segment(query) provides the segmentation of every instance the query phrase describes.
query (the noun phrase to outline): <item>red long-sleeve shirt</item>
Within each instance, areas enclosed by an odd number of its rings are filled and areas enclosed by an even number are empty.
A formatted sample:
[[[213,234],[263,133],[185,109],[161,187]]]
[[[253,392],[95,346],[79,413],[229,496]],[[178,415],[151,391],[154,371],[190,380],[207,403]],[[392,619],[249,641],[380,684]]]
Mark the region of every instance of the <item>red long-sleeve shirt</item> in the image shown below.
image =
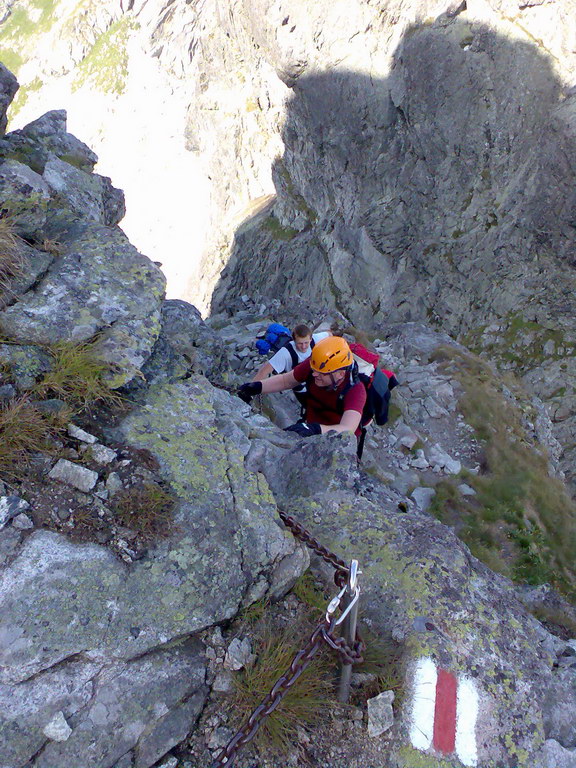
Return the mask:
[[[365,388],[361,381],[348,388],[340,402],[340,395],[349,385],[349,373],[335,391],[317,386],[313,379],[310,360],[306,360],[295,367],[293,371],[294,376],[298,382],[308,381],[308,393],[306,403],[306,421],[330,426],[339,424],[344,411],[353,410],[362,414],[367,397]],[[359,435],[361,431],[360,425],[354,434]]]

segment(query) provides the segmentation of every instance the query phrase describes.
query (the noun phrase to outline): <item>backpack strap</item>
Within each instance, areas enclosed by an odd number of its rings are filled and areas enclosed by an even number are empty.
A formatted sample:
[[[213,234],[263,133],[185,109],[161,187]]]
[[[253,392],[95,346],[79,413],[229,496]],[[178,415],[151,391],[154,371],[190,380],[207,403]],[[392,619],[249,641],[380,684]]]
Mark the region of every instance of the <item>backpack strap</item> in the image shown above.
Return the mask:
[[[289,353],[292,361],[292,368],[295,368],[299,364],[299,360],[294,346],[293,345],[293,339],[285,345],[285,346]],[[315,345],[315,342],[313,338],[311,338],[310,349],[313,349]]]
[[[299,364],[299,360],[295,349],[293,345],[292,341],[291,341],[285,345],[285,349],[287,350],[290,355],[292,364],[292,370]],[[305,382],[303,382],[292,389],[296,393],[305,392]]]
[[[348,381],[346,385],[338,397],[338,401],[339,407],[341,407],[343,413],[343,401],[346,394],[351,388],[361,380],[358,367],[358,365],[355,361],[352,366],[348,377]]]
[[[342,414],[344,409],[343,401],[346,394],[355,384],[362,383],[367,393],[367,399],[361,416],[360,425],[363,431],[362,448],[365,437],[365,427],[372,421],[374,414],[371,404],[370,391],[371,390],[372,378],[364,373],[360,373],[358,363],[354,362],[347,385],[339,396],[338,401]],[[361,458],[361,451],[358,457]]]
[[[292,369],[297,366],[299,362],[297,354],[292,341],[289,341],[285,346],[290,355],[292,363]]]

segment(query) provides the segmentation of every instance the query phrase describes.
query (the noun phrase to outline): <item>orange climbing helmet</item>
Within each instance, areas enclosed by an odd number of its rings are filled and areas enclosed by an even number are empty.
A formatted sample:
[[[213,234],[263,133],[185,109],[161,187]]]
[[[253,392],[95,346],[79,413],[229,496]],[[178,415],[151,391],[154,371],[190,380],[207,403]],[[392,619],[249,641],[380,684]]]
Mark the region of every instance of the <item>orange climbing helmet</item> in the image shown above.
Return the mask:
[[[315,371],[322,373],[330,373],[343,368],[346,368],[352,365],[353,359],[352,353],[348,344],[343,338],[335,336],[329,336],[316,343],[312,351],[310,359],[311,368]]]

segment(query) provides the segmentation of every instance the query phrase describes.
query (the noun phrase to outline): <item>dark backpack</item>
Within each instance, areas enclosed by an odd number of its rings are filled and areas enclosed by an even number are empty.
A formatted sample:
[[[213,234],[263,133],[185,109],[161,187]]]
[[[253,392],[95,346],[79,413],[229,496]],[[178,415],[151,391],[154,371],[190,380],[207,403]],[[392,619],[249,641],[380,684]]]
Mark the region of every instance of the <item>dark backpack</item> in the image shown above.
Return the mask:
[[[369,351],[363,345],[356,343],[350,343],[350,348],[355,359],[356,366],[366,363],[374,369],[372,373],[367,374],[357,369],[357,377],[364,385],[367,391],[367,399],[362,416],[362,423],[366,425],[372,418],[378,426],[382,426],[388,422],[389,405],[392,389],[398,385],[398,381],[393,371],[379,368],[379,355]]]
[[[378,368],[379,356],[366,349],[363,345],[355,343],[349,343],[350,348],[354,357],[354,362],[352,366],[348,383],[338,397],[338,412],[342,415],[344,408],[344,398],[349,389],[360,381],[366,387],[367,399],[361,416],[361,425],[365,426],[373,419],[377,425],[382,426],[387,423],[391,390],[399,384],[394,372]],[[370,372],[362,372],[363,368]]]
[[[385,369],[376,368],[374,374],[370,383],[365,385],[367,389],[367,402],[363,412],[363,420],[366,424],[372,417],[378,426],[382,426],[386,424],[388,420],[389,410],[389,404],[391,396],[391,390],[398,385],[398,380],[393,372]],[[362,380],[362,374],[360,376]]]

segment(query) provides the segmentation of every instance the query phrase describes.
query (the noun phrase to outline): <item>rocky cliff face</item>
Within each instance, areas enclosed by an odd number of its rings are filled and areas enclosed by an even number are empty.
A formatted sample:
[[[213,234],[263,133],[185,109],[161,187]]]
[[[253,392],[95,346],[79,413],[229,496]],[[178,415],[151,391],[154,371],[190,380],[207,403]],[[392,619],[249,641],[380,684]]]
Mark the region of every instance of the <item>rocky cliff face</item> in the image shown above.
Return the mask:
[[[46,443],[28,443],[20,450],[18,471],[4,463],[0,502],[1,751],[7,765],[25,768],[147,768],[176,747],[184,765],[207,765],[232,734],[226,693],[235,682],[231,670],[250,663],[245,644],[226,632],[229,621],[257,600],[280,599],[309,564],[308,551],[278,524],[277,507],[294,514],[342,559],[358,558],[362,568],[362,618],[375,637],[392,638],[403,665],[395,672],[403,701],[377,737],[372,720],[366,738],[363,705],[332,715],[344,738],[334,746],[332,726],[300,741],[295,767],[313,758],[321,766],[491,766],[505,764],[543,768],[574,765],[574,685],[573,609],[549,588],[520,588],[482,564],[458,538],[481,510],[488,479],[495,471],[465,400],[470,371],[489,387],[490,402],[498,405],[506,456],[518,447],[547,494],[559,493],[550,425],[520,391],[513,392],[461,345],[421,324],[388,326],[377,348],[404,381],[392,426],[369,437],[364,467],[357,465],[351,436],[326,436],[306,442],[287,434],[222,388],[244,378],[254,363],[245,345],[280,305],[254,306],[246,296],[233,317],[214,316],[209,327],[185,301],[163,301],[163,278],[157,267],[133,248],[115,224],[122,210],[122,194],[93,172],[94,153],[67,132],[64,113],[53,112],[1,140],[0,179],[5,220],[3,261],[1,459],[14,433],[6,416],[16,411],[37,425],[45,413],[62,415]],[[107,386],[122,392],[123,404],[70,416],[58,394],[62,362],[55,351],[89,344],[93,358],[108,371]],[[422,684],[429,672],[449,676],[471,695],[473,717],[465,738],[452,745],[422,738]],[[544,556],[541,564],[567,592],[574,586],[574,569],[558,543]],[[507,546],[497,566],[518,580],[527,574],[522,547]],[[559,520],[544,520],[544,507],[521,519],[524,541],[531,531],[551,537]],[[564,496],[563,540],[570,552],[574,519]],[[1,70],[6,103],[16,90],[13,76]],[[448,516],[444,525],[429,514],[435,497]],[[486,538],[469,541],[480,555],[488,548]],[[287,407],[280,398],[266,406],[280,415]],[[329,585],[331,574],[319,567],[316,577]],[[295,597],[279,605],[293,611]],[[284,754],[268,764],[286,765]]]
[[[214,294],[213,307],[221,309],[232,296],[251,291],[288,300],[295,287],[315,301],[331,303],[364,328],[374,328],[389,320],[428,320],[520,374],[544,400],[565,450],[563,466],[570,479],[573,475],[574,393],[573,389],[574,329],[573,325],[574,251],[574,59],[569,40],[574,19],[572,3],[541,6],[471,2],[460,6],[420,6],[412,18],[389,5],[377,16],[363,4],[353,7],[363,20],[351,25],[358,33],[343,42],[336,4],[332,25],[313,18],[303,25],[298,22],[299,5],[291,4],[278,28],[262,4],[262,18],[269,20],[256,28],[252,16],[242,27],[251,34],[252,52],[267,59],[290,90],[282,130],[284,152],[273,162],[276,202],[237,230],[232,260]]]
[[[569,592],[574,588],[574,509],[561,484],[561,450],[543,406],[443,332],[421,322],[424,317],[474,341],[523,370],[550,400],[551,414],[570,428],[567,372],[571,358],[570,294],[559,302],[555,293],[567,282],[571,229],[571,95],[562,88],[573,67],[568,43],[573,18],[565,4],[527,5],[364,4],[172,3],[113,6],[105,23],[136,16],[164,67],[195,82],[186,135],[189,147],[206,153],[219,188],[217,210],[227,216],[238,203],[249,218],[237,231],[233,261],[216,294],[210,325],[186,302],[163,301],[163,273],[122,234],[123,195],[94,170],[95,154],[68,132],[64,112],[52,112],[0,140],[2,207],[16,257],[2,276],[2,416],[25,404],[28,413],[66,413],[56,394],[56,349],[86,344],[125,400],[123,409],[77,414],[44,445],[25,450],[26,473],[6,476],[0,501],[1,700],[0,751],[10,768],[146,768],[177,747],[184,765],[207,765],[232,733],[226,708],[236,614],[260,599],[280,599],[308,565],[308,554],[277,522],[277,506],[295,514],[326,545],[346,561],[357,556],[362,568],[362,619],[378,638],[391,637],[400,650],[402,699],[381,736],[366,730],[365,701],[312,738],[301,734],[291,764],[315,762],[323,768],[501,766],[573,768],[576,758],[573,610],[543,581]],[[357,467],[353,440],[332,435],[301,442],[226,392],[253,371],[253,335],[279,316],[287,320],[354,320],[374,333],[376,348],[401,379],[391,426],[369,436],[364,466]],[[431,681],[447,676],[468,694],[463,706],[475,716],[452,744],[435,735]],[[17,87],[13,76],[1,68],[0,124]],[[143,512],[160,498],[169,508],[142,529]],[[291,408],[278,397],[264,405],[278,422]],[[527,35],[564,56],[553,66]],[[542,265],[541,294],[531,296],[532,265]],[[541,369],[559,386],[554,394],[537,382]],[[540,349],[556,363],[540,369],[533,363]],[[316,577],[328,584],[331,576],[315,561]],[[222,243],[228,223],[214,230],[214,243]],[[220,266],[216,259],[205,271],[213,282]],[[293,301],[304,285],[312,303]],[[42,24],[52,20],[43,7],[35,13]],[[553,329],[544,321],[554,310],[559,316]],[[279,603],[288,612],[296,597]],[[285,767],[285,755],[268,761]],[[556,19],[548,32],[541,19]]]
[[[67,131],[65,114],[58,110],[1,139],[0,184],[2,191],[2,385],[0,406],[2,469],[0,529],[2,619],[0,752],[7,766],[21,766],[150,765],[186,736],[207,698],[206,667],[198,632],[235,615],[240,608],[267,594],[282,594],[309,561],[304,550],[279,529],[266,482],[242,467],[243,433],[234,424],[235,399],[210,385],[200,371],[221,382],[227,377],[224,348],[191,305],[163,301],[165,279],[156,265],[136,251],[116,225],[124,210],[122,193],[91,170],[97,157]],[[63,361],[58,352],[68,353],[68,374],[78,382],[90,374],[86,366],[104,366],[107,388],[125,387],[136,407],[119,413],[114,427],[92,413],[91,433],[72,423],[61,430],[74,404],[62,386]],[[149,520],[156,534],[151,539],[133,527],[134,516],[160,502],[171,510]],[[3,66],[0,73],[5,104],[15,94],[16,80]],[[51,413],[60,423],[55,432],[47,420]],[[11,462],[9,451],[19,439]]]

